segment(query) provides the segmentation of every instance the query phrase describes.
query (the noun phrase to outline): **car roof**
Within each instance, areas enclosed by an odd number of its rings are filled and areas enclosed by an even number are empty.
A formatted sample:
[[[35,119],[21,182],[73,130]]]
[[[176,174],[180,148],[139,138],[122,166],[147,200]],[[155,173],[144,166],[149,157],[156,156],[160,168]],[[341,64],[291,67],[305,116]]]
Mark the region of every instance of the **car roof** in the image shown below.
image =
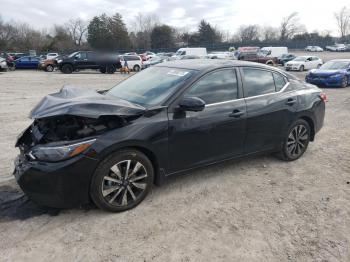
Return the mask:
[[[166,62],[156,65],[158,67],[163,67],[180,68],[184,69],[204,71],[217,68],[237,66],[247,66],[263,68],[268,69],[272,69],[277,71],[281,71],[276,68],[272,68],[272,67],[267,65],[251,62],[239,60],[227,60],[205,59],[194,59],[188,60],[184,59],[186,60],[175,60]]]

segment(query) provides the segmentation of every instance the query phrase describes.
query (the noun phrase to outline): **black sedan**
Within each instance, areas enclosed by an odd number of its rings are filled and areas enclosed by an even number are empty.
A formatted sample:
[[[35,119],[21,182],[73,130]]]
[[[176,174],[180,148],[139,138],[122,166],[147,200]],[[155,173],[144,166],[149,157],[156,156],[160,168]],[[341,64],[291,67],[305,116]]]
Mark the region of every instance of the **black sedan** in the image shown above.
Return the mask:
[[[122,211],[135,207],[144,199],[153,184],[161,184],[168,176],[188,172],[192,169],[255,153],[270,152],[287,161],[296,160],[304,154],[310,141],[314,141],[315,135],[323,126],[326,96],[316,87],[301,81],[289,74],[272,67],[243,61],[205,60],[183,60],[162,63],[132,76],[109,90],[95,92],[80,88],[65,86],[60,92],[46,96],[31,112],[32,124],[20,135],[16,145],[20,150],[14,173],[21,188],[34,200],[44,205],[65,208],[87,203],[91,198],[97,206],[108,211]]]

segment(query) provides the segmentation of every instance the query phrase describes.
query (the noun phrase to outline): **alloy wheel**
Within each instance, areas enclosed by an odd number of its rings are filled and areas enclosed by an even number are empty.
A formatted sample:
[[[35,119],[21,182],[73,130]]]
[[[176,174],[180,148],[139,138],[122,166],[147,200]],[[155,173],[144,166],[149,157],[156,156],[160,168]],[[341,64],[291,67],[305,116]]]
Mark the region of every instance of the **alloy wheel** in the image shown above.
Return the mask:
[[[295,126],[290,133],[287,140],[287,150],[290,155],[294,158],[295,158],[303,154],[306,149],[309,139],[309,134],[308,130],[304,125],[300,124]]]
[[[107,202],[111,205],[121,207],[127,206],[133,203],[138,200],[138,199],[146,189],[147,185],[147,179],[148,175],[145,167],[141,163],[136,160],[124,160],[119,162],[111,167],[108,174],[103,177],[102,184],[102,195],[106,202]]]

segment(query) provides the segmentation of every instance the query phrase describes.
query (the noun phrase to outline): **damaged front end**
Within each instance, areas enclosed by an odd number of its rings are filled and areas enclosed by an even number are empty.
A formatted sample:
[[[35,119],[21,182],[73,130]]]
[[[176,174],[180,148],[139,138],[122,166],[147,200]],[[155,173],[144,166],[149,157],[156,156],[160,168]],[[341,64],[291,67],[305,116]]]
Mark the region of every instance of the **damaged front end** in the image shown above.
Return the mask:
[[[69,151],[66,147],[71,144],[76,144],[86,140],[91,141],[103,133],[125,126],[145,112],[144,108],[113,97],[108,97],[95,91],[79,88],[66,86],[61,89],[60,92],[46,96],[32,111],[30,116],[34,119],[32,125],[25,130],[19,137],[15,146],[20,148],[21,154],[25,156],[28,160],[37,160],[54,162],[66,159],[59,156],[65,151]],[[61,151],[49,156],[44,156],[39,152],[51,147],[59,147]],[[81,152],[79,150],[73,152]]]
[[[60,92],[46,96],[32,111],[30,116],[34,121],[18,138],[16,145],[20,149],[20,153],[15,162],[14,176],[22,189],[31,199],[45,206],[60,207],[70,207],[89,202],[90,179],[98,165],[99,161],[96,156],[96,149],[99,140],[103,135],[130,124],[145,113],[145,108],[114,97],[109,97],[94,91],[70,87],[63,87]]]

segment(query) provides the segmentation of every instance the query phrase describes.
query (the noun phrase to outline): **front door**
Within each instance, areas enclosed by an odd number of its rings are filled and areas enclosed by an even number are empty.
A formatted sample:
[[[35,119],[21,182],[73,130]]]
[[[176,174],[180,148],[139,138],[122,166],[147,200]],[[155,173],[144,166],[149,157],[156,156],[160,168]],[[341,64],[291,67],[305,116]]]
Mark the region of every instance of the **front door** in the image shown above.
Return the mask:
[[[196,82],[185,92],[184,97],[198,97],[204,100],[206,104],[205,109],[200,112],[190,112],[176,111],[169,114],[169,147],[171,172],[179,171],[207,163],[218,161],[227,158],[243,153],[246,123],[246,107],[244,99],[240,99],[239,87],[235,69],[221,69],[205,75]]]

